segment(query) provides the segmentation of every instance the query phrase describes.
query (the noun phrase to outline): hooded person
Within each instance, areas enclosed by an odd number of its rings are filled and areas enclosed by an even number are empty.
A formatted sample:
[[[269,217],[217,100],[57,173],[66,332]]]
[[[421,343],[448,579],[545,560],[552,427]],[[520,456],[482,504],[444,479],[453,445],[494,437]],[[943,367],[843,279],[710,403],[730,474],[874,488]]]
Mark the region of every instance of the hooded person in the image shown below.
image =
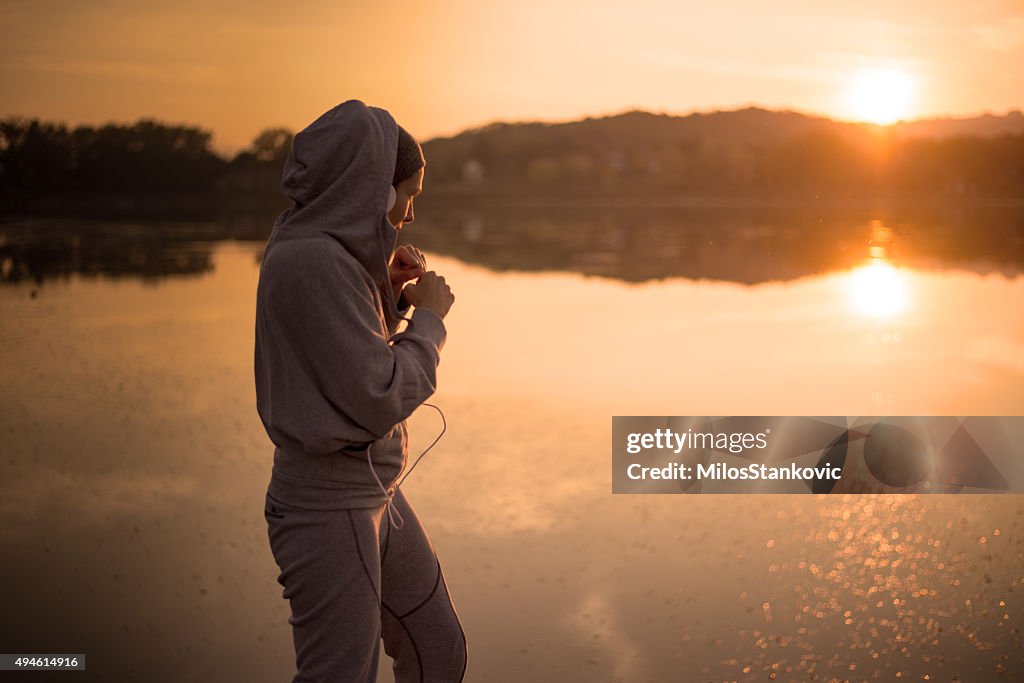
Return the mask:
[[[408,457],[407,417],[436,390],[436,369],[447,334],[441,317],[421,306],[407,319],[408,304],[399,310],[388,275],[388,263],[399,233],[386,217],[398,154],[400,129],[388,112],[350,100],[328,111],[295,136],[283,172],[282,188],[295,205],[279,215],[265,249],[257,291],[255,369],[257,408],[266,430],[276,446],[270,492],[279,499],[316,509],[374,506],[386,501]],[[409,320],[408,330],[394,335],[400,320]],[[367,465],[366,449],[371,449],[373,469]],[[381,492],[377,478],[389,487]]]
[[[388,217],[403,169],[423,167],[421,149],[388,112],[352,99],[333,108],[295,135],[282,175],[282,188],[294,204],[277,218],[265,249],[257,285],[254,370],[258,414],[276,449],[264,507],[268,533],[285,598],[291,602],[297,673],[293,681],[376,681],[380,642],[394,659],[396,681],[462,681],[467,659],[466,640],[431,542],[403,492],[396,486],[408,460],[408,416],[435,392],[437,367],[446,336],[442,313],[417,305],[411,316],[404,296],[396,302],[388,266],[399,233]],[[395,334],[402,319],[408,328]]]

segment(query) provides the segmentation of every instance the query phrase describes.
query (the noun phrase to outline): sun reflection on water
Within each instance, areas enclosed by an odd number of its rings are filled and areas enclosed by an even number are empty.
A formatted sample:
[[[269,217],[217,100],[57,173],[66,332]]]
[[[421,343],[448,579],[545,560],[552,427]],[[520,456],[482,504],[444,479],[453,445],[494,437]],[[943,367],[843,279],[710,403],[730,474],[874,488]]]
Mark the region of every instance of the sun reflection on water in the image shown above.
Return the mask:
[[[909,291],[907,275],[883,259],[875,258],[849,272],[846,282],[846,290],[853,308],[860,313],[875,317],[891,317],[905,312],[909,304]]]

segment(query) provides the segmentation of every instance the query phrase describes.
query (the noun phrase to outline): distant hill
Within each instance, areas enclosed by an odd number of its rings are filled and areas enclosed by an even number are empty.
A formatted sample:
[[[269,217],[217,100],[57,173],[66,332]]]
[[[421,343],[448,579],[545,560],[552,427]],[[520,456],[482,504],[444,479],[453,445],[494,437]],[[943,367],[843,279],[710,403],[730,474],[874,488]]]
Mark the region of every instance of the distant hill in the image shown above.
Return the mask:
[[[902,137],[943,138],[958,136],[992,137],[1007,134],[1024,134],[1024,113],[1018,109],[1001,116],[990,114],[966,118],[947,118],[925,119],[898,123],[893,126],[897,134]]]
[[[1024,117],[1019,110],[1003,116],[987,115],[965,119],[939,119],[904,122],[889,126],[843,122],[796,112],[751,108],[676,116],[638,111],[561,123],[495,123],[424,143],[432,189],[469,194],[610,194],[665,192],[696,195],[759,195],[782,192],[791,195],[818,193],[845,196],[886,193],[951,191],[955,193],[1020,197],[1024,192],[1024,167],[1020,151],[1024,135]]]
[[[820,130],[861,132],[868,131],[887,132],[892,138],[940,138],[958,136],[988,137],[1005,134],[1024,134],[1024,111],[1013,110],[1004,115],[985,114],[973,117],[955,118],[950,117],[901,121],[887,126],[839,121],[788,110],[768,110],[757,106],[733,110],[723,110],[679,116],[635,110],[619,114],[559,123],[529,122],[497,122],[464,131],[454,136],[433,138],[424,144],[442,149],[447,144],[457,145],[498,135],[513,139],[544,129],[568,137],[587,136],[610,137],[626,143],[647,140],[667,141],[695,136],[712,137],[727,136],[735,140],[763,140],[767,138],[781,139]]]

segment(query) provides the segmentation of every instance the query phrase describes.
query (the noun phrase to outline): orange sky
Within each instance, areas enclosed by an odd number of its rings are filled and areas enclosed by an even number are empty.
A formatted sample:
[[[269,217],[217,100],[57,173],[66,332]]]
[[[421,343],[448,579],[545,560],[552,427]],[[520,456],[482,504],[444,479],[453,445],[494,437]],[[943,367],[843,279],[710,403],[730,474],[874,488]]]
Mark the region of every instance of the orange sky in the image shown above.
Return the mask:
[[[719,3],[643,0],[616,3],[593,0],[449,0],[445,2],[315,0],[297,5],[302,12],[258,0],[216,0],[140,3],[135,0],[5,0],[0,6],[0,23],[6,30],[0,49],[0,116],[19,115],[77,123],[129,122],[145,116],[214,130],[217,151],[231,153],[245,146],[263,128],[279,124],[297,131],[340,100],[357,98],[392,111],[399,122],[422,140],[497,120],[565,120],[638,108],[681,114],[751,105],[824,114],[841,120],[863,118],[891,100],[886,91],[865,95],[860,73],[880,68],[898,73],[911,90],[895,115],[906,118],[1005,112],[1024,105],[1024,4],[1017,0],[859,0],[767,2],[738,0]]]

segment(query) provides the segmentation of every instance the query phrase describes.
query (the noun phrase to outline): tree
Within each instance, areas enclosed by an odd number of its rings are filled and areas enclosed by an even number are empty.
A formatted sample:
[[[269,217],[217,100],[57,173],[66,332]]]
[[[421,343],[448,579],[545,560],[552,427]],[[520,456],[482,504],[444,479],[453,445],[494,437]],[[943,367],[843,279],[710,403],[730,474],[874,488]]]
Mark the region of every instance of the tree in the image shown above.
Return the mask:
[[[287,156],[290,150],[293,134],[289,129],[278,127],[265,129],[254,138],[249,150],[259,161],[276,162],[283,161]]]

